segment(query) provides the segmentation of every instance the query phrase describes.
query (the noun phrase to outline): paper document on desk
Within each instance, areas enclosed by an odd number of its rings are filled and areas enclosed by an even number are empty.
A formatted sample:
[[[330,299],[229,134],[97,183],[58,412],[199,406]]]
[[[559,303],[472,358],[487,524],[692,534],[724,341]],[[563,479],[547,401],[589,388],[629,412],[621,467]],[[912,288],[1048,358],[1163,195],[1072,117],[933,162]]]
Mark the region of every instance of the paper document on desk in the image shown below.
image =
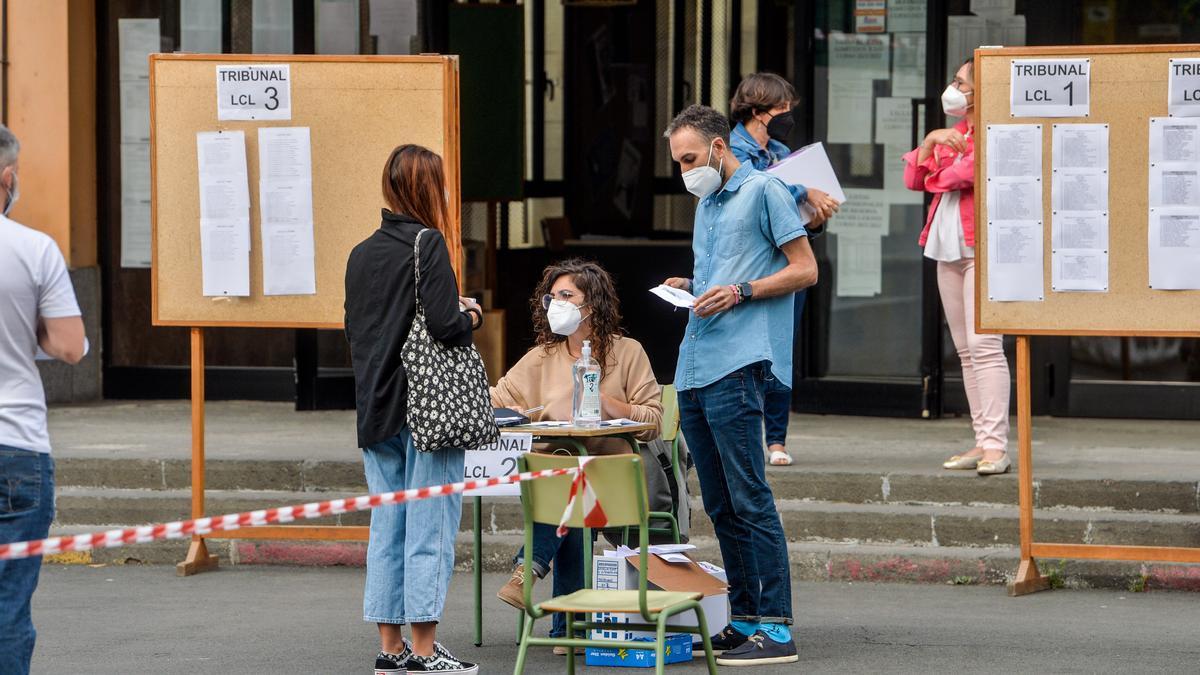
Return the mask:
[[[768,173],[779,178],[789,185],[802,185],[808,188],[815,188],[827,193],[840,204],[846,201],[846,196],[835,173],[822,143],[818,142],[801,148],[768,169]]]
[[[650,292],[677,307],[686,308],[692,308],[697,298],[687,291],[664,285],[660,285],[651,289]]]
[[[620,418],[616,419],[604,420],[600,422],[600,427],[612,427],[635,426],[643,423],[625,418]]]

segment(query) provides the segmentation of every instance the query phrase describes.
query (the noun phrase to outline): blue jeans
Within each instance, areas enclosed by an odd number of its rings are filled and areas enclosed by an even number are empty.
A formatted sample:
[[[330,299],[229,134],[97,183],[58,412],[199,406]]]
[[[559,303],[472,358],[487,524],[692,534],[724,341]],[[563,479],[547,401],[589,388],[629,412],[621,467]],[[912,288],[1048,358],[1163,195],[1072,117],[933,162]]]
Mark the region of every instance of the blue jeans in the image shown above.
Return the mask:
[[[583,529],[569,529],[566,536],[559,538],[553,525],[534,523],[534,548],[532,568],[539,578],[544,578],[550,571],[553,560],[553,582],[552,593],[554,597],[569,594],[582,589],[584,585],[583,561]],[[562,637],[566,635],[566,622],[564,613],[554,613],[549,637]],[[524,562],[524,547],[515,558],[516,565]]]
[[[765,478],[765,462],[762,442],[763,404],[768,364],[760,363],[744,367],[705,387],[679,392],[682,431],[694,460],[705,509],[713,524],[728,576],[732,621],[792,624],[790,572],[786,539],[771,489]]]
[[[786,445],[787,434],[790,414],[791,396],[791,389],[773,378],[769,378],[765,396],[764,411],[764,418],[765,434],[767,445]],[[806,301],[807,289],[795,293],[794,324],[795,333],[799,331],[804,306]]]
[[[54,463],[51,455],[0,445],[0,544],[42,539],[47,537],[54,513]],[[0,674],[27,675],[37,634],[31,616],[31,599],[38,583],[42,560],[41,556],[0,562]]]
[[[439,621],[442,613],[454,564],[454,546],[461,519],[461,493],[406,503],[377,507],[371,513],[364,601],[364,620],[377,623],[398,624]],[[465,452],[458,449],[443,449],[429,454],[415,450],[409,430],[405,429],[391,439],[362,450],[368,488],[373,494],[463,481]]]

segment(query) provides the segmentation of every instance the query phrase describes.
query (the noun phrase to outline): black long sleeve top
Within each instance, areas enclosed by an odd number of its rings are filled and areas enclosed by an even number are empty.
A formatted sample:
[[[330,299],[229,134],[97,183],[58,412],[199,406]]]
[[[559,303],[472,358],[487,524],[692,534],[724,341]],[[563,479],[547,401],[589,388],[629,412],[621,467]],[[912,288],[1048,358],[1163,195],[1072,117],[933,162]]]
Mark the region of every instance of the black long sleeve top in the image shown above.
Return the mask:
[[[469,346],[472,342],[472,319],[470,314],[460,311],[458,290],[445,239],[438,230],[431,228],[421,238],[421,285],[415,290],[413,259],[415,238],[424,225],[407,216],[396,214],[384,209],[381,227],[352,250],[347,265],[345,284],[345,331],[350,344],[355,381],[358,443],[363,448],[380,443],[396,435],[407,426],[407,378],[401,358],[402,349],[413,322],[416,310],[415,297],[419,290],[429,332],[437,341],[454,346]]]

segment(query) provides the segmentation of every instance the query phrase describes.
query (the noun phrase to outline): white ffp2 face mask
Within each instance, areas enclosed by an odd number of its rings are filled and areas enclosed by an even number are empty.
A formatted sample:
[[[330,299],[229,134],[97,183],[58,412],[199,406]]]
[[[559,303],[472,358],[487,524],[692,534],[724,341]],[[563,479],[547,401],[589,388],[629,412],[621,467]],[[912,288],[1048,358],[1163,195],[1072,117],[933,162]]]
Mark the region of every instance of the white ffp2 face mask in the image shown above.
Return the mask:
[[[685,172],[682,176],[686,189],[696,197],[702,199],[717,190],[722,185],[721,170],[723,166],[723,156],[719,163],[719,167],[715,169],[710,165],[715,139],[710,144],[708,157],[705,165]]]
[[[966,115],[971,106],[968,102],[965,94],[952,84],[943,91],[941,99],[943,110],[946,115],[954,117],[962,117]]]
[[[570,336],[577,331],[583,319],[579,306],[565,300],[554,299],[547,310],[547,319],[553,333],[563,336]]]

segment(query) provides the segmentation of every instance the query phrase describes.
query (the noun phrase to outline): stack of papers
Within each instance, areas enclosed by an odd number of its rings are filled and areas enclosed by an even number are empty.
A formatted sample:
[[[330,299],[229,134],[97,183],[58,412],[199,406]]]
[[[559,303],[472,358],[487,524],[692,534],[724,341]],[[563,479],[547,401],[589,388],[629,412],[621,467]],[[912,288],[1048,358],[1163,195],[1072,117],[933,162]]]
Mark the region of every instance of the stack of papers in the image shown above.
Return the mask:
[[[667,544],[665,545],[652,545],[648,547],[647,552],[658,557],[666,562],[673,563],[689,563],[693,561],[683,552],[697,548],[692,544]],[[639,555],[640,550],[622,545],[615,550],[604,550],[604,557],[626,558]]]
[[[605,427],[618,427],[639,425],[643,423],[624,418],[618,418],[620,419],[605,420],[600,422],[600,426]]]
[[[767,172],[779,178],[789,185],[802,185],[807,188],[811,187],[827,193],[840,204],[846,202],[846,196],[835,173],[822,143],[818,142],[801,148],[768,169]]]

